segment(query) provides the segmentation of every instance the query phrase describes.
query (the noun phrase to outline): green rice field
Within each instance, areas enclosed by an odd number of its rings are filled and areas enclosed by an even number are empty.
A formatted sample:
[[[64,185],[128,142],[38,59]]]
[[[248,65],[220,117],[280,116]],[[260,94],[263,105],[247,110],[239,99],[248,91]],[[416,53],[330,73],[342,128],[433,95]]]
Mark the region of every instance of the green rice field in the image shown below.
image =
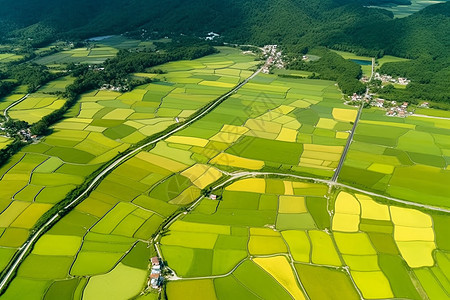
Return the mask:
[[[19,60],[23,59],[24,58],[22,55],[18,55],[13,53],[0,53],[0,64],[13,62]]]
[[[35,63],[45,65],[54,65],[74,63],[82,63],[99,64],[103,62],[109,58],[113,58],[117,54],[118,50],[114,48],[107,46],[100,45],[92,48],[77,48],[66,50],[53,54],[39,58],[34,61]]]
[[[129,158],[105,176],[87,197],[39,238],[2,297],[11,299],[158,299],[157,291],[148,289],[149,259],[159,251],[162,260],[174,273],[163,289],[169,299],[440,299],[449,295],[450,249],[447,212],[421,208],[325,184],[334,174],[357,114],[357,108],[343,105],[343,96],[334,82],[308,79],[259,74],[205,116],[185,128]],[[26,241],[38,219],[100,167],[131,146],[177,122],[183,121],[251,75],[258,61],[236,49],[219,47],[220,53],[189,61],[177,61],[158,66],[165,74],[139,73],[134,76],[159,79],[126,93],[98,90],[82,95],[80,100],[41,142],[27,146],[0,169],[0,270],[4,270],[11,258]],[[448,120],[416,117],[387,118],[382,110],[364,110],[338,182],[405,200],[447,208],[450,148]],[[278,176],[250,176],[245,172],[273,172],[321,178],[323,183]],[[65,77],[41,88],[55,92],[73,79]],[[214,191],[218,200],[201,196],[233,175],[240,175]],[[16,111],[24,111],[35,102],[30,102]],[[124,40],[116,38],[109,42],[119,44]]]
[[[450,120],[416,117],[412,116],[404,119],[386,117],[383,111],[377,110],[365,110],[359,124],[339,178],[341,182],[347,183],[388,194],[395,197],[415,202],[448,208],[448,184],[450,177],[449,165],[450,145]]]
[[[70,76],[64,76],[51,81],[42,87],[36,92],[29,95],[28,98],[13,107],[8,111],[8,115],[13,119],[25,121],[31,124],[35,123],[41,120],[44,116],[48,115],[62,107],[67,100],[54,94],[57,92],[64,92],[67,86],[73,83],[74,78]],[[11,94],[1,99],[0,100],[0,112],[3,116],[4,109],[26,95],[26,86],[20,86]]]
[[[423,291],[432,299],[439,299],[448,292],[447,277],[433,274],[445,274],[450,271],[447,258],[448,245],[437,237],[447,231],[438,221],[442,216],[422,212],[416,209],[383,204],[366,195],[349,193],[344,191],[337,192],[327,201],[327,186],[277,179],[253,179],[242,184],[238,181],[224,188],[223,197],[214,212],[207,209],[210,200],[204,199],[194,210],[175,221],[161,240],[161,247],[164,259],[177,275],[186,280],[170,282],[166,291],[176,299],[183,299],[182,292],[208,287],[209,299],[229,299],[230,295],[238,299],[262,299],[283,298],[306,299],[306,295],[311,299],[361,299],[384,299],[389,298],[422,299]],[[202,283],[188,278],[213,276],[211,281]],[[265,183],[265,188],[257,192],[252,191],[257,184]],[[332,282],[331,288],[322,288]],[[293,193],[287,186],[294,186]],[[274,186],[286,187],[274,190]],[[289,219],[285,216],[296,216]]]
[[[12,142],[12,140],[10,138],[2,136],[0,136],[0,149],[3,149],[4,148]]]
[[[0,247],[13,250],[25,243],[30,230],[41,216],[103,164],[131,145],[155,133],[162,131],[168,126],[188,117],[197,110],[227,91],[229,85],[235,85],[253,72],[245,70],[255,65],[254,57],[240,54],[238,50],[223,48],[221,53],[194,61],[174,63],[160,66],[168,70],[162,83],[146,85],[124,94],[107,91],[96,91],[83,96],[78,107],[69,112],[68,117],[53,127],[53,132],[40,143],[27,146],[1,169],[0,191],[0,226],[1,230]],[[194,164],[189,152],[175,148],[170,151],[166,143],[162,143],[150,154],[141,154],[120,167],[117,175],[111,174],[81,206],[82,212],[74,211],[58,224],[64,224],[68,220],[69,231],[61,228],[56,236],[61,236],[62,241],[71,240],[70,233],[82,237],[90,227],[106,214],[106,218],[92,229],[92,242],[83,245],[79,254],[65,249],[61,256],[77,255],[78,260],[68,266],[73,274],[96,275],[111,269],[137,239],[147,239],[158,227],[161,222],[178,208],[178,204],[191,203],[199,194],[200,189],[212,181],[208,176],[199,178],[194,186],[189,180],[181,182],[176,178],[168,185],[152,189],[161,180]],[[166,157],[170,153],[186,153],[181,159],[173,160]],[[115,207],[118,215],[124,217],[125,223],[116,227]],[[169,198],[163,195],[166,188],[175,189]],[[222,176],[217,171],[211,170],[212,179]],[[104,247],[110,245],[108,253],[103,255]],[[43,88],[52,89],[58,88],[57,84]],[[110,233],[115,244],[111,246]],[[69,269],[64,269],[65,275],[69,274]],[[98,257],[104,257],[106,261],[100,261]],[[126,169],[129,175],[121,174]],[[84,206],[92,201],[96,204]],[[141,172],[135,172],[138,165]],[[123,205],[117,205],[126,199]],[[139,204],[131,204],[132,200]],[[214,81],[214,86],[208,83]]]

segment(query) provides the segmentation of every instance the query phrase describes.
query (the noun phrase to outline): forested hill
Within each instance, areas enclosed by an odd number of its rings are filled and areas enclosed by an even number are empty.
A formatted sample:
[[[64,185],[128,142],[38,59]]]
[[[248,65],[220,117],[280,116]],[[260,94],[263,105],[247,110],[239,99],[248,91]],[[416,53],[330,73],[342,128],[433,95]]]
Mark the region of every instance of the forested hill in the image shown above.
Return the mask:
[[[169,0],[165,1],[153,0],[64,0],[0,0],[0,29],[5,37],[12,32],[15,36],[32,38],[35,43],[44,43],[56,37],[84,38],[98,35],[119,33],[145,28],[150,32],[195,34],[203,35],[210,31],[218,32],[228,41],[257,44],[280,43],[302,46],[309,46],[319,44],[332,47],[373,50],[371,54],[381,51],[408,57],[416,57],[428,51],[433,55],[448,47],[450,2],[431,6],[419,13],[404,19],[393,19],[392,14],[386,10],[365,8],[363,5],[388,2],[385,0],[198,0]]]

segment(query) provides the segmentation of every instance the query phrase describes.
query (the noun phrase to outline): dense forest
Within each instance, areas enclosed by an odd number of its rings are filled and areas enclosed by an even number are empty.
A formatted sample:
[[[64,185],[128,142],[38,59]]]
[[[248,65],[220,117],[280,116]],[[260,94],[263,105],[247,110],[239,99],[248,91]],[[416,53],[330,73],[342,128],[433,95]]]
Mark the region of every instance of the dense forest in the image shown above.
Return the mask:
[[[357,54],[378,57],[388,54],[413,59],[412,62],[385,65],[381,71],[408,76],[414,83],[405,91],[394,91],[406,96],[437,101],[448,101],[445,87],[449,85],[448,67],[450,59],[450,1],[430,6],[417,13],[403,19],[394,19],[392,13],[386,10],[364,7],[368,5],[408,4],[409,0],[207,0],[174,0],[162,2],[154,0],[132,0],[128,1],[110,0],[69,0],[65,1],[53,0],[42,1],[34,0],[0,0],[0,39],[30,47],[42,46],[55,39],[80,39],[94,36],[128,32],[129,35],[140,36],[144,31],[149,39],[169,35],[205,36],[210,30],[219,33],[223,42],[260,45],[267,44],[282,44],[286,52],[296,55],[318,46],[325,46],[332,49],[350,51]]]

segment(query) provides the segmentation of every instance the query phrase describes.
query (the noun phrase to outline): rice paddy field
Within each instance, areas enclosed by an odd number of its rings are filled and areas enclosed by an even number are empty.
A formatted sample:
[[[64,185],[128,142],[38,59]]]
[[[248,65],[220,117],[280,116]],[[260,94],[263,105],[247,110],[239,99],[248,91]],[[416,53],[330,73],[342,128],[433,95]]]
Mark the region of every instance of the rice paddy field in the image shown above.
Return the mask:
[[[404,119],[385,117],[383,110],[364,110],[339,178],[341,182],[350,184],[385,193],[394,197],[424,204],[449,208],[448,200],[450,176],[449,164],[450,160],[450,120],[416,117],[412,116]]]
[[[12,62],[23,59],[24,58],[22,55],[18,55],[13,53],[0,53],[0,64],[4,64]]]
[[[201,119],[127,160],[107,175],[85,199],[40,237],[2,297],[12,299],[157,299],[156,293],[140,294],[146,288],[149,275],[149,258],[155,255],[155,241],[165,263],[177,274],[166,285],[167,299],[446,299],[449,293],[450,251],[447,214],[434,210],[426,210],[322,184],[277,177],[251,177],[245,172],[262,171],[293,174],[328,179],[333,176],[357,114],[356,108],[343,105],[342,95],[334,82],[259,74]],[[79,102],[42,142],[27,147],[0,170],[0,270],[4,269],[11,258],[27,239],[37,220],[98,168],[134,144],[186,118],[251,75],[257,61],[235,49],[220,47],[221,53],[195,60],[172,62],[159,66],[165,74],[141,73],[134,76],[160,79],[125,93],[100,90],[83,95]],[[415,117],[404,119],[383,117],[382,112],[371,109],[363,113],[339,180],[344,183],[389,194],[402,199],[445,207],[447,172],[448,121]],[[230,182],[215,191],[219,200],[202,197],[204,191],[230,178],[230,174],[241,174],[242,178]],[[57,89],[58,83],[43,88]]]
[[[112,47],[108,46],[99,45],[92,48],[76,48],[68,50],[63,51],[53,54],[36,59],[34,62],[38,64],[47,65],[56,65],[74,63],[99,64],[105,61],[106,59],[115,57],[118,51],[118,50]]]
[[[3,117],[4,110],[10,105],[18,100],[19,100],[26,95],[26,86],[22,89],[17,89],[12,93],[9,95],[1,98],[0,101],[0,113]]]
[[[431,299],[445,299],[448,292],[448,278],[444,275],[450,271],[448,263],[448,244],[441,239],[446,233],[446,226],[441,223],[442,215],[434,215],[411,208],[383,204],[368,196],[341,191],[327,199],[328,186],[278,179],[250,178],[235,182],[224,189],[222,201],[214,202],[205,198],[194,210],[175,221],[161,240],[162,253],[168,264],[183,280],[169,282],[167,288],[169,299],[197,299],[195,296],[184,298],[185,293],[195,294],[200,288],[208,291],[203,299],[326,299],[384,299],[388,298],[421,299],[427,295]]]
[[[53,126],[53,133],[37,144],[29,145],[11,159],[0,171],[0,226],[1,230],[0,245],[1,249],[8,249],[9,256],[4,255],[5,261],[28,239],[29,231],[41,216],[103,164],[142,139],[163,130],[168,126],[188,117],[198,109],[230,90],[221,86],[235,85],[243,78],[253,73],[245,70],[256,65],[253,56],[242,55],[238,50],[223,48],[221,53],[193,61],[188,61],[168,64],[161,67],[167,70],[165,81],[140,87],[126,94],[107,91],[95,91],[83,96],[78,106],[68,113],[67,118]],[[187,154],[184,162],[175,161],[168,166],[164,165],[168,160],[163,158],[163,168],[154,166],[159,175],[149,174],[143,185],[149,185],[169,174],[165,167],[174,170],[194,163]],[[199,193],[199,187],[193,187],[174,201],[178,203],[190,202],[189,198]],[[209,176],[198,176],[198,184],[201,188],[210,182]],[[147,222],[152,226],[161,222],[163,214],[156,214],[152,221]],[[105,181],[106,189],[121,189],[114,181],[109,182]],[[163,154],[169,149],[164,142],[154,150]],[[173,149],[170,153],[178,154],[183,149]],[[167,206],[165,214],[172,212],[172,206]],[[136,172],[133,166],[128,166],[130,173]],[[91,219],[91,214],[81,219],[85,221]],[[110,257],[120,258],[115,251]],[[211,171],[214,180],[218,173]],[[56,89],[56,85],[43,88]],[[214,86],[203,84],[213,82]],[[178,177],[173,180],[176,186]],[[102,271],[106,266],[99,266]],[[153,172],[152,169],[142,171]]]
[[[187,150],[168,147],[166,143],[160,142],[153,150],[141,152],[123,164],[106,177],[90,196],[63,218],[41,238],[22,265],[18,274],[3,297],[21,298],[25,295],[31,299],[40,299],[44,294],[46,299],[60,299],[62,292],[75,298],[96,299],[104,297],[106,288],[111,297],[119,299],[127,299],[139,293],[147,282],[149,257],[154,250],[150,249],[149,240],[156,233],[162,222],[181,207],[191,203],[200,197],[201,189],[221,178],[223,174],[215,168],[197,163],[191,159]],[[12,220],[11,216],[24,206],[47,205],[39,203],[27,203],[15,201],[2,216],[2,226],[6,226]],[[22,213],[5,232],[18,235],[19,231],[13,226],[22,224],[33,225],[29,217],[21,219]],[[14,252],[14,244],[0,248],[5,254],[4,265]],[[11,235],[2,234],[3,241],[12,243]],[[36,213],[37,207],[33,207],[28,214]],[[42,272],[42,266],[46,266],[48,271]],[[29,289],[23,289],[25,283]],[[26,231],[21,235],[26,237]],[[21,244],[16,239],[16,245]]]
[[[53,93],[60,92],[64,92],[67,86],[73,83],[74,78],[70,76],[64,76],[51,81],[42,87],[36,92],[31,94],[23,101],[13,107],[8,111],[8,115],[13,119],[25,121],[31,124],[38,122],[44,117],[61,108],[67,100],[56,95]],[[27,94],[26,90],[26,86],[20,86],[13,93],[1,99],[0,100],[0,113],[3,115],[5,109],[12,104],[22,98]]]
[[[331,177],[342,152],[357,111],[353,108],[342,104],[340,92],[332,82],[301,79],[282,78],[271,75],[258,75],[208,115],[184,130],[166,140],[175,147],[190,147],[190,151],[194,152],[192,157],[199,162],[209,164],[228,171],[235,171],[244,169],[253,170],[287,171],[318,176],[327,178]]]
[[[25,121],[30,124],[36,123],[41,120],[44,116],[48,115],[54,111],[59,109],[63,106],[66,101],[66,99],[60,97],[55,95],[46,94],[42,92],[38,92],[32,94],[26,99],[10,109],[7,114],[13,119]]]
[[[9,138],[4,136],[0,136],[0,150],[4,148],[9,144],[13,141]]]

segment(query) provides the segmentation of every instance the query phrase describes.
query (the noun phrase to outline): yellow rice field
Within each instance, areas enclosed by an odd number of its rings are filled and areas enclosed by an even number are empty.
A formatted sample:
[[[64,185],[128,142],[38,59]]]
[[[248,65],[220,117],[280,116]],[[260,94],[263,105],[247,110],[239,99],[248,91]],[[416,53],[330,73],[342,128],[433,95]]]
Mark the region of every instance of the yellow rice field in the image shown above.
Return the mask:
[[[363,218],[377,220],[383,220],[390,221],[390,217],[389,208],[387,205],[380,204],[376,202],[369,197],[364,195],[358,194],[356,194],[356,196],[359,201],[361,205],[361,210],[362,212],[361,217]]]
[[[218,180],[222,176],[221,172],[214,168],[206,165],[201,164],[197,164],[189,168],[180,174],[188,178],[189,178],[194,185],[201,189],[205,188],[206,186]]]
[[[220,154],[213,158],[209,163],[228,166],[237,167],[253,170],[259,170],[264,167],[264,163],[263,161],[244,158],[243,158],[233,155],[226,153],[220,153]]]
[[[260,258],[255,258],[254,261],[267,272],[273,276],[292,296],[295,299],[305,299],[303,294],[299,287],[296,279],[294,275],[291,267],[286,258],[282,256],[274,256],[276,257]]]
[[[340,108],[333,108],[333,110],[332,114],[334,119],[345,122],[351,122],[355,121],[357,114],[357,110],[344,109]]]
[[[220,132],[209,139],[212,141],[214,141],[221,142],[229,144],[233,143],[239,139],[242,135],[242,134],[227,132]]]
[[[413,227],[395,226],[394,233],[394,237],[396,241],[434,241],[435,238],[433,229],[430,227]]]
[[[336,199],[335,206],[335,212],[337,213],[348,214],[359,215],[360,213],[360,204],[356,198],[352,195],[348,193],[344,192],[340,192]]]
[[[405,242],[401,241],[395,241],[398,247],[402,256],[411,268],[417,268],[427,266],[433,266],[434,264],[432,253],[436,246],[434,242],[420,241],[409,241]]]
[[[227,132],[241,135],[246,133],[249,129],[245,127],[241,126],[239,126],[224,124],[221,130],[223,132]]]
[[[11,225],[13,227],[24,228],[29,229],[33,227],[38,219],[47,211],[53,206],[50,204],[37,203],[33,203],[27,207],[18,217]]]
[[[277,134],[280,132],[282,125],[278,123],[267,121],[255,119],[250,119],[246,122],[245,126],[250,129],[252,130],[259,131],[264,131],[264,132]]]
[[[326,129],[328,129],[332,130],[337,123],[335,120],[331,119],[324,118],[320,118],[319,122],[317,123],[316,127]]]
[[[245,179],[235,182],[227,187],[226,186],[226,190],[233,191],[238,191],[251,192],[263,194],[265,191],[266,183],[264,179],[256,178],[248,178],[250,179]]]
[[[205,147],[208,143],[209,141],[205,139],[193,137],[177,136],[171,136],[165,140],[168,142],[173,143],[175,143],[189,145],[201,147]]]
[[[363,272],[355,271],[351,271],[351,274],[356,284],[363,294],[364,298],[369,299],[379,299],[392,298],[393,294],[388,280],[385,276],[381,271]]]
[[[136,155],[136,157],[168,170],[173,172],[177,172],[183,170],[188,166],[186,165],[181,163],[161,156],[146,152],[141,152]]]
[[[415,209],[403,208],[401,207],[391,206],[390,209],[392,220],[395,225],[407,226],[412,227],[432,227],[432,220],[430,216],[426,214]]]
[[[349,133],[347,132],[336,132],[336,138],[341,139],[347,139],[349,135]]]
[[[281,237],[269,236],[251,235],[249,241],[248,246],[248,250],[250,254],[255,255],[265,255],[281,253],[286,253],[287,251],[286,246]]]
[[[306,203],[305,204],[305,199],[304,197],[296,196],[280,196],[279,199],[279,205],[278,212],[281,213],[303,213],[307,212]]]
[[[297,135],[297,131],[293,129],[283,127],[280,132],[276,139],[276,140],[290,142],[296,142]]]
[[[283,181],[285,193],[284,191],[285,196],[286,195],[294,195],[294,192],[292,182],[288,181]]]
[[[394,166],[392,165],[383,164],[377,163],[373,163],[372,165],[367,168],[367,170],[376,172],[384,174],[392,174],[394,170]]]
[[[359,215],[348,214],[344,214],[336,213],[333,218],[332,227],[332,229],[336,231],[347,232],[358,232],[359,229],[360,219]]]

